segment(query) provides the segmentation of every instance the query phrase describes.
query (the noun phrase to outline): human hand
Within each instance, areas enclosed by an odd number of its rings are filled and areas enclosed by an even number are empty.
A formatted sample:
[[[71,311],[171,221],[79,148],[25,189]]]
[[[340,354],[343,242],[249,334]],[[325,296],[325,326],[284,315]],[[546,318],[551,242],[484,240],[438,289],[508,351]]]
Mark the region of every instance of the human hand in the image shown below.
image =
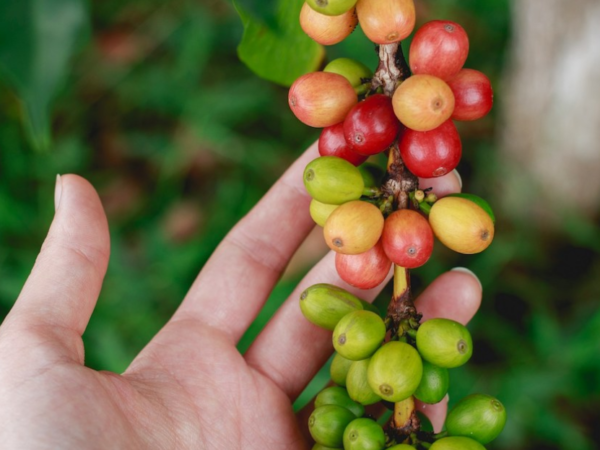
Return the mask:
[[[253,210],[228,234],[200,273],[178,310],[122,375],[85,368],[82,335],[92,313],[101,288],[109,257],[109,238],[107,222],[99,198],[89,182],[70,174],[57,180],[55,217],[34,268],[13,308],[0,327],[0,440],[3,449],[231,449],[308,449],[308,443],[291,405],[332,352],[331,333],[317,328],[303,318],[298,305],[299,294],[309,285],[325,282],[339,285],[370,301],[380,289],[358,292],[339,279],[330,253],[309,272],[243,356],[237,350],[235,345],[259,312],[286,265],[313,226],[308,210],[309,200],[302,185],[302,171],[307,162],[318,156],[314,144],[286,173]],[[476,311],[481,299],[481,285],[471,273],[453,270],[440,276],[421,296],[416,304],[425,319],[435,316],[452,318],[466,324]],[[436,181],[436,192],[460,190],[455,174]],[[444,401],[427,412],[438,428],[445,413]]]

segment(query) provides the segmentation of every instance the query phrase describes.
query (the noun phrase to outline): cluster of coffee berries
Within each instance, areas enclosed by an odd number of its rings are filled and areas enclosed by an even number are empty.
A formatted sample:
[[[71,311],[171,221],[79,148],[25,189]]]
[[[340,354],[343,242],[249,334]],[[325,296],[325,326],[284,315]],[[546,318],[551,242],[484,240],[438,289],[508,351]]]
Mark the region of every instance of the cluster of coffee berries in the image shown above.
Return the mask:
[[[327,284],[317,284],[306,289],[301,295],[300,306],[305,317],[318,326],[333,331],[333,345],[336,350],[330,370],[332,380],[339,386],[326,388],[316,398],[314,411],[309,420],[309,429],[317,444],[314,448],[371,449],[382,450],[386,442],[383,429],[374,419],[365,416],[364,406],[385,402],[397,404],[414,398],[426,404],[436,404],[446,396],[449,386],[449,370],[465,364],[472,355],[473,345],[469,331],[460,323],[447,319],[432,319],[419,324],[405,323],[406,332],[396,339],[385,342],[386,324],[375,307],[341,288]],[[480,394],[467,397],[461,401],[450,411],[445,422],[446,434],[436,442],[437,448],[449,450],[478,449],[498,436],[504,427],[507,415],[503,406],[496,398]],[[398,449],[416,447],[406,445]]]
[[[481,252],[491,244],[494,234],[494,219],[487,202],[473,195],[460,195],[435,202],[421,200],[417,191],[412,197],[416,210],[404,209],[387,214],[388,201],[378,189],[381,180],[376,167],[361,167],[369,157],[386,151],[393,145],[397,145],[404,164],[414,175],[424,178],[432,178],[444,175],[454,169],[460,160],[462,144],[452,119],[472,120],[488,113],[492,103],[492,92],[489,81],[482,73],[462,68],[468,52],[468,38],[460,25],[445,21],[433,21],[423,26],[415,35],[410,50],[410,65],[414,74],[399,84],[392,97],[365,88],[372,74],[365,66],[348,59],[333,60],[322,72],[309,73],[296,80],[289,92],[289,105],[300,121],[315,127],[324,127],[319,140],[320,157],[310,163],[304,172],[304,182],[312,198],[311,213],[316,222],[323,226],[326,242],[338,254],[337,267],[344,280],[357,287],[372,288],[385,278],[385,269],[393,263],[406,268],[416,268],[425,263],[431,255],[435,234],[441,242],[457,252],[470,254]],[[304,6],[317,14],[308,4]]]
[[[310,214],[323,229],[325,241],[336,254],[336,268],[343,281],[362,289],[373,289],[386,279],[392,264],[403,271],[424,265],[432,254],[435,236],[451,250],[466,254],[480,253],[491,244],[494,236],[494,214],[486,201],[472,194],[453,194],[440,199],[429,189],[418,190],[417,177],[428,179],[443,176],[456,168],[462,155],[462,143],[453,120],[476,120],[486,115],[492,107],[493,93],[488,77],[477,71],[463,68],[470,47],[465,29],[451,21],[432,21],[422,26],[413,36],[408,63],[397,60],[403,57],[398,43],[410,35],[415,25],[414,0],[306,0],[299,20],[304,31],[314,40],[328,46],[344,40],[359,23],[369,40],[380,46],[380,65],[375,74],[362,64],[344,57],[330,62],[322,71],[309,73],[296,80],[289,90],[289,105],[296,117],[309,126],[323,128],[319,141],[320,157],[310,162],[304,172],[304,184],[311,197]],[[394,449],[475,450],[494,439],[503,429],[507,415],[500,401],[480,394],[463,399],[447,416],[444,435],[409,435],[399,440],[397,435],[387,435],[378,423],[365,415],[363,406],[381,402],[398,405],[417,400],[433,405],[445,398],[449,383],[448,370],[466,363],[472,354],[472,338],[463,324],[447,319],[432,319],[421,323],[417,312],[383,320],[375,308],[346,291],[332,285],[318,284],[302,292],[300,306],[307,320],[333,332],[333,346],[337,352],[331,367],[332,380],[340,386],[325,389],[318,397],[308,426],[318,449],[332,448],[380,450],[394,442]],[[387,173],[368,158],[388,151]],[[415,187],[398,192],[407,171]],[[392,60],[385,58],[387,48],[393,50]]]

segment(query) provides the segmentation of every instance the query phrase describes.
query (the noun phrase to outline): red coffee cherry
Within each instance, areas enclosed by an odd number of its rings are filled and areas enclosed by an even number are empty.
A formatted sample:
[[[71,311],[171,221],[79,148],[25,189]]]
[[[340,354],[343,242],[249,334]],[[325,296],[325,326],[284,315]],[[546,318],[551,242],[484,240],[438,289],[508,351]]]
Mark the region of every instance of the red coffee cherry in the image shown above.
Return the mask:
[[[427,220],[422,215],[415,211],[406,209],[396,211],[389,216],[385,221],[382,236],[382,244],[385,252],[388,257],[394,264],[407,268],[415,268],[425,264],[431,255],[433,250],[434,238],[433,232]]]
[[[344,121],[344,132],[345,138],[348,143],[355,152],[365,155],[372,155],[383,152],[393,143],[397,136],[401,126],[395,115],[391,100],[390,98],[382,94],[376,94],[355,105],[349,113]]]

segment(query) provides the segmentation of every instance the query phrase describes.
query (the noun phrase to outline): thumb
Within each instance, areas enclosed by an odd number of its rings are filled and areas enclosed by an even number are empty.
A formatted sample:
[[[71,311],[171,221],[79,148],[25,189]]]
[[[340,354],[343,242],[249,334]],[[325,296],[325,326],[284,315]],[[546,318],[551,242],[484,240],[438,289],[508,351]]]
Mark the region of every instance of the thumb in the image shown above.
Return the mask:
[[[98,297],[109,259],[110,246],[107,220],[98,195],[89,182],[76,175],[57,176],[55,196],[56,213],[48,234],[30,275],[5,324],[9,323],[23,325],[29,329],[42,329],[50,327],[54,329],[74,331],[68,334],[79,339],[84,332]]]

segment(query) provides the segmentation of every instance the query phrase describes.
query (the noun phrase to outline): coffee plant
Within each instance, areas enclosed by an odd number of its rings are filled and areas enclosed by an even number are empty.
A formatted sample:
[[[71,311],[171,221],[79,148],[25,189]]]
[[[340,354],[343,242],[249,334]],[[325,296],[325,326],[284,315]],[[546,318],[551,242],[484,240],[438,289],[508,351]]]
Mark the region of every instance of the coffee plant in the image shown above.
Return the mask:
[[[418,449],[447,450],[478,450],[499,436],[506,422],[506,412],[500,400],[484,394],[471,395],[458,402],[447,416],[443,432],[435,433],[426,417],[416,411],[416,402],[435,405],[444,399],[449,389],[449,370],[467,363],[474,349],[469,329],[456,321],[438,318],[424,321],[414,305],[410,285],[410,270],[424,265],[432,254],[435,238],[452,250],[464,254],[477,254],[493,242],[495,217],[487,201],[473,194],[454,194],[439,198],[430,186],[418,184],[448,174],[459,164],[463,147],[454,121],[472,121],[484,117],[492,108],[493,92],[489,79],[479,71],[463,67],[469,51],[468,33],[458,23],[440,20],[429,21],[415,32],[406,61],[400,42],[413,34],[416,20],[414,0],[307,0],[300,10],[299,25],[314,42],[327,46],[344,41],[358,24],[379,53],[379,64],[375,71],[352,59],[342,58],[331,61],[321,70],[302,74],[291,85],[288,98],[291,111],[304,125],[323,129],[317,145],[321,156],[309,163],[304,172],[304,184],[311,197],[310,215],[323,229],[324,241],[336,253],[335,266],[341,279],[359,289],[372,289],[385,281],[393,266],[393,296],[383,319],[375,307],[338,287],[321,283],[310,287],[301,294],[300,307],[306,319],[318,326],[332,331],[332,341],[336,352],[331,367],[331,377],[336,386],[327,387],[317,397],[308,425],[317,450],[343,448],[347,450]],[[383,428],[364,408],[379,402],[394,412]],[[367,159],[381,153],[387,156],[386,170]]]

